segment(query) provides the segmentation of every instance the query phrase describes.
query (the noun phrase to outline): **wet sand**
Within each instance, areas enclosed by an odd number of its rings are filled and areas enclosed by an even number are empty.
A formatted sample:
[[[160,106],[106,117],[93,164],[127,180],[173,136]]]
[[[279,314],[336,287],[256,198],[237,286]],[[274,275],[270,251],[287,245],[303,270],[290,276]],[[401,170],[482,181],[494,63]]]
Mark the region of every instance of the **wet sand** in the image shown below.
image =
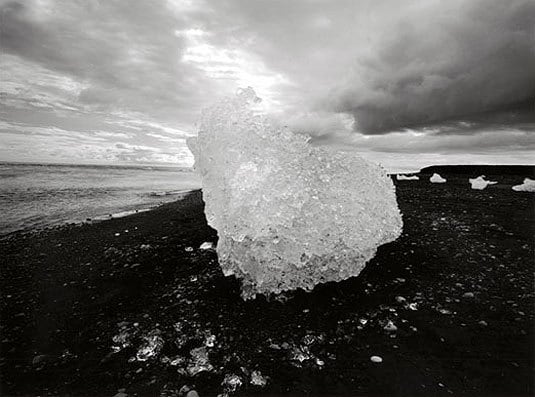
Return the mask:
[[[238,282],[221,274],[214,251],[198,249],[203,242],[217,242],[216,232],[206,225],[200,191],[181,200],[150,211],[99,223],[57,228],[28,234],[15,234],[0,240],[1,342],[1,395],[59,395],[104,396],[124,395],[177,396],[185,384],[203,397],[227,392],[236,395],[352,395],[439,396],[443,395],[526,396],[534,394],[534,229],[535,225],[534,194],[511,191],[511,185],[521,183],[523,176],[501,176],[501,183],[480,191],[471,190],[466,180],[446,175],[449,182],[438,186],[425,181],[397,181],[398,200],[404,219],[404,234],[396,241],[382,247],[360,276],[343,282],[320,285],[312,293],[294,292],[280,299],[241,301]],[[379,356],[383,362],[371,362],[371,356]]]

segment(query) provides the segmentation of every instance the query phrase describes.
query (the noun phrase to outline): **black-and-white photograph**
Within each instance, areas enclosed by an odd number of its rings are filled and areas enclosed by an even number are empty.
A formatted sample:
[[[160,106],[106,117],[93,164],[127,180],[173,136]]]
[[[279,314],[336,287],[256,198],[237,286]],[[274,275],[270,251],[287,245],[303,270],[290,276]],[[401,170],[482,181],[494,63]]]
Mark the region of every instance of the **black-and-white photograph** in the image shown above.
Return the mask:
[[[535,394],[535,3],[527,0],[0,0],[0,396],[138,397],[419,396],[527,397]]]

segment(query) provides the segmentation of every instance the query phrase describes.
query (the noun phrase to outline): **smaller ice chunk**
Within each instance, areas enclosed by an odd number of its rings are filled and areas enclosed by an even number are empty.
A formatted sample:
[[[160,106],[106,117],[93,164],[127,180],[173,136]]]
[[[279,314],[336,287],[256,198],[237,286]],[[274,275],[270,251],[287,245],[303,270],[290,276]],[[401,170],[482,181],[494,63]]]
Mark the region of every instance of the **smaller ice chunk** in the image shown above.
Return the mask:
[[[396,176],[397,180],[419,180],[419,177],[415,175],[409,176],[404,175],[400,174]]]
[[[267,385],[268,379],[264,376],[263,376],[261,372],[257,370],[256,370],[251,373],[251,378],[250,383],[255,386],[264,387]]]
[[[213,243],[211,242],[205,242],[201,244],[199,248],[202,250],[214,250],[215,248]]]
[[[470,178],[469,181],[471,185],[471,188],[477,190],[482,190],[486,188],[489,185],[497,184],[499,182],[495,181],[488,181],[484,179],[486,175],[482,175],[476,178]]]
[[[523,184],[517,185],[512,187],[512,190],[517,191],[531,192],[535,192],[535,180],[533,180],[529,178],[525,178],[523,182]]]
[[[434,173],[429,179],[431,183],[445,183],[446,181],[447,180],[439,175],[440,174]]]
[[[209,361],[208,352],[204,346],[202,347],[196,348],[190,351],[190,359],[187,368],[187,372],[190,376],[194,376],[201,372],[205,371],[210,373],[214,368]]]

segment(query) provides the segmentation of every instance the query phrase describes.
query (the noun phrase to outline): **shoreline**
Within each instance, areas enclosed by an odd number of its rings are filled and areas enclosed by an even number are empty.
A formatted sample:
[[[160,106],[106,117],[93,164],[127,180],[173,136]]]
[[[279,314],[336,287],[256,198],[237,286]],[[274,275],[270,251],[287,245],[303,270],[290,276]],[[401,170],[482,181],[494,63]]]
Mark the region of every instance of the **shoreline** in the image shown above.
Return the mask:
[[[269,300],[262,297],[244,302],[240,297],[238,280],[222,276],[215,251],[198,249],[203,242],[217,242],[217,233],[206,224],[200,190],[194,191],[178,201],[164,204],[152,210],[110,220],[19,235],[0,241],[1,379],[3,396],[46,394],[58,395],[111,396],[123,389],[128,396],[175,396],[185,384],[205,397],[225,392],[222,383],[229,375],[239,378],[242,384],[234,395],[415,395],[533,395],[534,301],[532,262],[535,213],[532,194],[503,189],[476,191],[458,185],[397,182],[398,200],[406,224],[399,240],[382,246],[359,276],[337,283],[320,284],[310,293],[299,291]],[[380,356],[382,363],[371,362],[371,356]],[[255,372],[257,384],[251,384]]]
[[[168,202],[162,202],[148,207],[142,206],[138,208],[127,210],[123,210],[105,215],[99,215],[92,217],[87,217],[84,219],[70,219],[59,221],[57,221],[45,226],[22,228],[7,232],[0,231],[0,240],[13,235],[38,233],[49,230],[59,229],[67,227],[78,226],[85,224],[93,224],[106,221],[113,219],[117,219],[136,214],[151,211],[161,206],[181,200],[187,195],[202,190],[200,189],[191,189],[185,190],[161,193],[153,196],[176,196],[175,200]]]

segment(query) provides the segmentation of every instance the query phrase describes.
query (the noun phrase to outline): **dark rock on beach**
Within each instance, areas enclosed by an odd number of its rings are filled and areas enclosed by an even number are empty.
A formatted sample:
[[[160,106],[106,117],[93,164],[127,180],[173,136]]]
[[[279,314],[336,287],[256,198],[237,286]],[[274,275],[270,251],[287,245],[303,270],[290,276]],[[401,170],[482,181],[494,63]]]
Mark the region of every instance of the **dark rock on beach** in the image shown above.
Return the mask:
[[[510,186],[522,182],[523,175],[504,175],[498,184],[476,192],[463,183],[430,184],[427,180],[397,182],[398,200],[405,224],[402,237],[382,247],[360,276],[343,282],[322,284],[309,293],[298,291],[280,296],[244,301],[240,298],[238,280],[222,276],[214,249],[199,249],[204,242],[217,243],[217,233],[206,225],[200,191],[189,194],[183,200],[126,217],[95,223],[8,235],[0,240],[1,346],[1,395],[149,396],[282,395],[392,395],[417,396],[464,395],[531,396],[534,392],[534,277],[533,273],[535,212],[533,193],[513,192]]]

